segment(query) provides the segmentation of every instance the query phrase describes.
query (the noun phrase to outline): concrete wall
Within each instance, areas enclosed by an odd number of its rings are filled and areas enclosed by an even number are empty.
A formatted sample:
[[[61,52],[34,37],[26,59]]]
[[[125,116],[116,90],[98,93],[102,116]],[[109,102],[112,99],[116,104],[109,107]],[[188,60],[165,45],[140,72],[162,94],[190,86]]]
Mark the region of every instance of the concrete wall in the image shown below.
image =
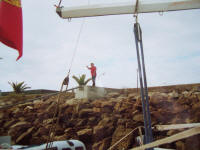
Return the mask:
[[[75,98],[80,99],[84,98],[91,99],[100,98],[105,96],[106,94],[106,90],[102,87],[95,87],[89,86],[85,86],[81,88],[75,90]]]

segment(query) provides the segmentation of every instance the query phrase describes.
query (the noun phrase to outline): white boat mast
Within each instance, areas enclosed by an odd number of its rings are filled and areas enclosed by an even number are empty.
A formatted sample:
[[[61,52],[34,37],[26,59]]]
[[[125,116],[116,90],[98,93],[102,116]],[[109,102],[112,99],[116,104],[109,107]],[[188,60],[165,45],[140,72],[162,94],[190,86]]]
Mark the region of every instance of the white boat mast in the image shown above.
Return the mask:
[[[122,3],[108,4],[94,5],[90,5],[75,7],[59,7],[55,10],[60,16],[61,17],[65,19],[68,18],[74,18],[87,17],[102,16],[111,15],[130,14],[134,14],[135,6],[136,5],[130,2],[128,3]],[[137,13],[145,13],[160,12],[175,11],[182,10],[195,9],[199,9],[200,7],[200,0],[172,0],[167,2],[163,0],[163,2],[152,3],[148,3],[142,2],[144,1],[139,2]]]

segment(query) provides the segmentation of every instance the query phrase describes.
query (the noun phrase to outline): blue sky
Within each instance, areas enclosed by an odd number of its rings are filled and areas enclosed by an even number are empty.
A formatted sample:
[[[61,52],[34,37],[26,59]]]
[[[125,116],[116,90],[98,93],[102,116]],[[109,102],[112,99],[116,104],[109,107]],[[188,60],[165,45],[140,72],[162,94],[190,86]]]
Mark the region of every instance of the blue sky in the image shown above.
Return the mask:
[[[3,59],[0,60],[1,73],[0,84],[0,90],[10,92],[11,88],[7,81],[23,81],[34,89],[47,89],[58,90],[62,81],[66,75],[68,71],[78,35],[83,18],[73,19],[69,22],[61,18],[55,13],[55,9],[53,5],[58,3],[58,1],[48,1],[50,0],[37,1],[31,0],[27,1],[23,0],[22,3],[23,8],[24,38],[24,52],[23,56],[19,61],[15,61],[18,55],[16,51],[0,43],[0,55]],[[148,86],[154,86],[178,84],[196,83],[200,83],[200,20],[199,18],[200,10],[186,10],[188,11],[166,12],[161,17],[158,13],[144,14],[139,14],[139,22],[143,31],[143,40]],[[76,55],[72,66],[71,75],[78,75],[85,74],[90,78],[90,73],[85,67],[91,63],[89,62],[94,62],[97,67],[97,85],[100,86],[116,88],[126,88],[131,87],[133,88],[137,86],[137,62],[135,45],[134,41],[133,27],[134,19],[132,15],[121,15],[117,16],[110,16],[86,18],[80,38]],[[84,4],[88,1],[72,0],[63,1],[63,5],[68,6]],[[90,1],[90,4],[105,3],[105,1],[96,1]],[[76,83],[70,78],[70,87],[76,86]]]

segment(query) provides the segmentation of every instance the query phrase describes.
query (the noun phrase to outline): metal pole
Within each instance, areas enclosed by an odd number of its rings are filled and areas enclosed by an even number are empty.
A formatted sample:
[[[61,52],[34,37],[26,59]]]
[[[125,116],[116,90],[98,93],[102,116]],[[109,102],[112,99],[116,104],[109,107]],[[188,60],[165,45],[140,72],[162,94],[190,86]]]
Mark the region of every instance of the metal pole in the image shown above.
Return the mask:
[[[143,73],[144,83],[144,87],[146,99],[146,110],[147,116],[148,130],[149,134],[148,132],[149,137],[147,138],[149,138],[148,141],[151,142],[153,141],[153,138],[151,124],[151,119],[149,107],[149,101],[148,92],[147,83],[146,76],[145,65],[144,58],[143,45],[142,38],[142,34],[141,27],[140,29],[139,27],[140,31],[141,35],[140,33],[141,38],[140,45],[141,51],[142,65]]]
[[[146,75],[144,59],[143,45],[142,40],[142,34],[141,29],[139,23],[136,22],[134,25],[134,30],[136,46],[137,58],[138,62],[138,66],[140,82],[140,87],[142,103],[142,107],[144,120],[145,133],[145,137],[144,142],[146,144],[152,142],[153,140],[151,125],[151,118],[149,108],[148,90],[147,87]],[[142,66],[141,64],[142,61]],[[153,149],[148,149],[151,150]]]
[[[139,77],[140,83],[140,87],[141,91],[140,93],[141,95],[142,107],[144,122],[145,134],[144,138],[145,136],[144,142],[145,144],[148,143],[148,131],[147,120],[145,108],[145,102],[144,95],[143,84],[142,73],[141,69],[140,56],[138,42],[137,24],[134,24],[134,31],[135,35],[136,49],[137,55],[138,67]]]

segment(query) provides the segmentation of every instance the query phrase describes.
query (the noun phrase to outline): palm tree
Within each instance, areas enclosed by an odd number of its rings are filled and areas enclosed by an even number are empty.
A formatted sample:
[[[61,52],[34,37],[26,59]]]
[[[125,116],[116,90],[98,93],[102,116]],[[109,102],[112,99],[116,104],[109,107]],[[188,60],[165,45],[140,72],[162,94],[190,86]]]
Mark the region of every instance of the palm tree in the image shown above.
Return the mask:
[[[16,83],[12,82],[8,82],[12,87],[14,92],[18,94],[19,93],[21,93],[26,89],[32,88],[31,87],[27,87],[26,83],[25,85],[24,82],[17,83],[16,81]]]
[[[86,85],[92,79],[90,78],[86,80],[86,75],[84,74],[80,76],[79,76],[79,78],[75,76],[72,76],[73,79],[79,84],[79,86],[83,86],[83,85]],[[86,80],[86,81],[85,81]]]

